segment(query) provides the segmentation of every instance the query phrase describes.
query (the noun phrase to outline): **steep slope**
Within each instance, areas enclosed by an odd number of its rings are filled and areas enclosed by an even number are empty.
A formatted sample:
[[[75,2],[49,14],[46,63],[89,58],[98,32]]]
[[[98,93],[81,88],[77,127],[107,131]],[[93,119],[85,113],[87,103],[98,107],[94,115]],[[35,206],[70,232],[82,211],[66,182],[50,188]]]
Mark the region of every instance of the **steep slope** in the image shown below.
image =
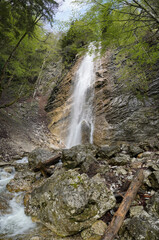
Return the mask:
[[[18,159],[22,156],[28,152],[32,151],[34,148],[42,146],[45,147],[53,147],[53,140],[51,135],[47,127],[48,123],[46,113],[44,110],[44,106],[46,105],[47,98],[42,96],[35,99],[37,100],[31,98],[24,101],[24,100],[17,103],[8,108],[2,109],[0,111],[0,161],[10,161],[13,157]]]

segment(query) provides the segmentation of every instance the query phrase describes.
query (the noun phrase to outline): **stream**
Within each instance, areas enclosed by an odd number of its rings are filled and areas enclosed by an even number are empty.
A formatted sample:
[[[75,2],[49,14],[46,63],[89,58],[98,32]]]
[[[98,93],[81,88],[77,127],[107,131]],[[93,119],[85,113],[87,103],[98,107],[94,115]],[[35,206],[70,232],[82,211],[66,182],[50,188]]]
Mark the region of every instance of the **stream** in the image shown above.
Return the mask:
[[[14,167],[2,167],[4,168],[0,168],[0,239],[7,239],[12,240],[17,239],[17,236],[26,233],[31,229],[35,228],[36,224],[32,222],[31,218],[25,215],[24,210],[23,199],[24,193],[11,193],[7,190],[6,186],[9,182],[10,180],[14,178],[15,174],[15,170]],[[23,160],[19,160],[19,163],[24,163],[28,160],[25,158],[21,159]]]

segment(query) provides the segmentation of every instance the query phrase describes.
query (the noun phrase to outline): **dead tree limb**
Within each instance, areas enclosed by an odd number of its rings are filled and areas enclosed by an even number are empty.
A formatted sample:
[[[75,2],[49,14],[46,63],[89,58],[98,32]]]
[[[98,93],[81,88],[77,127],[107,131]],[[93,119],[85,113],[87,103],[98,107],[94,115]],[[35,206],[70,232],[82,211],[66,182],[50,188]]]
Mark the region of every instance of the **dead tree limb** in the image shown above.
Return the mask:
[[[104,235],[103,240],[113,240],[117,234],[121,226],[128,211],[130,207],[133,200],[134,200],[139,188],[141,185],[144,179],[143,169],[139,169],[134,177],[124,197],[122,202],[119,207],[117,211],[114,215],[112,220],[106,231]]]
[[[39,171],[43,168],[49,167],[49,166],[57,164],[61,158],[61,154],[59,154],[43,162],[38,163],[33,169],[34,172]]]

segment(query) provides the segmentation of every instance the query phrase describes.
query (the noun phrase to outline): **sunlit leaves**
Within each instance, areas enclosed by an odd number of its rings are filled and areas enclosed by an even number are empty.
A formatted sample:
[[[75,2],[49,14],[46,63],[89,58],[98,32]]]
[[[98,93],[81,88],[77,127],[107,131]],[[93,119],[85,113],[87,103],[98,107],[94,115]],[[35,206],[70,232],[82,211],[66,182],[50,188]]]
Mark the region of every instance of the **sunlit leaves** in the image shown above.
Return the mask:
[[[142,92],[146,91],[149,82],[153,77],[152,72],[155,72],[154,67],[159,59],[159,5],[158,1],[153,0],[149,1],[145,0],[133,0],[129,1],[121,0],[88,0],[86,4],[89,4],[89,9],[85,15],[81,19],[81,29],[86,25],[92,32],[92,40],[96,46],[100,46],[99,51],[104,54],[107,48],[118,49],[119,53],[116,59],[116,63],[118,66],[120,76],[119,80],[122,80],[126,88],[135,91],[137,89]],[[86,1],[79,0],[79,2],[85,3]],[[73,37],[72,40],[74,42]]]

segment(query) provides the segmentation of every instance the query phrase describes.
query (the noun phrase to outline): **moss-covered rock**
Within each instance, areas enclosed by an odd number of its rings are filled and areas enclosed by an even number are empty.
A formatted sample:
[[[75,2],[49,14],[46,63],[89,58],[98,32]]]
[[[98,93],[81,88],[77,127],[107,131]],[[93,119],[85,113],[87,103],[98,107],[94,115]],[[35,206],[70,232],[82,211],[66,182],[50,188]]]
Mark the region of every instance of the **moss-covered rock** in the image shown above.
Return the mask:
[[[41,222],[50,229],[57,234],[61,236],[67,236],[72,235],[81,231],[89,227],[98,219],[105,214],[105,212],[114,207],[116,201],[114,196],[110,190],[106,186],[105,180],[101,178],[99,174],[90,179],[86,174],[80,174],[75,170],[71,170],[65,171],[62,169],[57,171],[40,187],[34,190],[31,194],[30,199],[27,206],[26,212]]]
[[[24,171],[18,172],[15,174],[14,180],[13,178],[7,185],[7,189],[11,192],[17,192],[26,191],[30,191],[32,188],[33,183],[36,181],[36,174],[32,172],[25,170]]]
[[[159,223],[156,218],[148,214],[147,212],[143,211],[142,214],[139,215],[125,221],[124,225],[121,230],[119,235],[120,239],[121,240],[158,240],[159,232]]]
[[[101,220],[99,220],[95,222],[90,228],[86,229],[83,232],[82,230],[81,237],[85,240],[100,240],[104,234],[107,227],[106,223]]]
[[[92,162],[96,161],[95,157],[98,149],[96,146],[89,144],[85,145],[81,145],[75,146],[70,149],[64,149],[62,153],[62,158],[63,166],[67,168],[72,168],[79,167],[80,165],[81,169],[83,165],[84,170],[88,171],[89,166]]]

